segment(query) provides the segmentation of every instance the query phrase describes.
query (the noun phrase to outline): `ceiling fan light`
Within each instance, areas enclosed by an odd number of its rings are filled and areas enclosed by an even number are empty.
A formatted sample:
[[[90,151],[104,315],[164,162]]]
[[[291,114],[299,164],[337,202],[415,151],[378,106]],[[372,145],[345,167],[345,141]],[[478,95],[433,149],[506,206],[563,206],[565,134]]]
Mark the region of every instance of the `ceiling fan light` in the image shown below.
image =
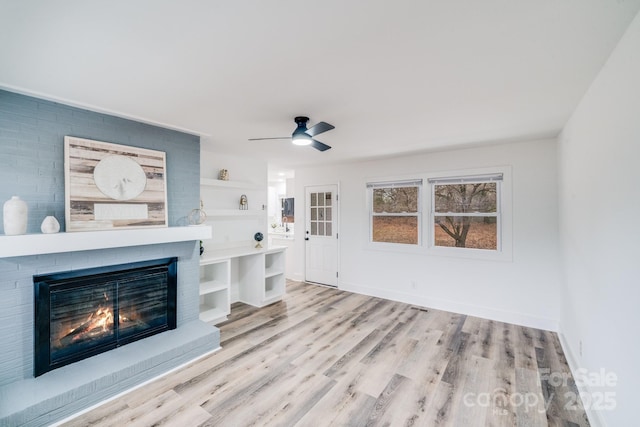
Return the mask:
[[[312,142],[312,138],[308,135],[304,133],[299,133],[295,134],[295,132],[293,136],[292,135],[292,140],[293,144],[302,146],[306,145],[310,145]]]

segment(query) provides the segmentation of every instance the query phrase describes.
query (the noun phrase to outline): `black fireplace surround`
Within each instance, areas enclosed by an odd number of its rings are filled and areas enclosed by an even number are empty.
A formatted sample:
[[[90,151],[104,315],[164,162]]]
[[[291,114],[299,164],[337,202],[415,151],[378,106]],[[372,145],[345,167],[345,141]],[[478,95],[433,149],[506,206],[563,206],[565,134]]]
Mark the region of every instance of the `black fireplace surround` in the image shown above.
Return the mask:
[[[34,276],[35,313],[34,344],[34,376],[38,376],[54,369],[176,327],[177,257],[110,266]]]

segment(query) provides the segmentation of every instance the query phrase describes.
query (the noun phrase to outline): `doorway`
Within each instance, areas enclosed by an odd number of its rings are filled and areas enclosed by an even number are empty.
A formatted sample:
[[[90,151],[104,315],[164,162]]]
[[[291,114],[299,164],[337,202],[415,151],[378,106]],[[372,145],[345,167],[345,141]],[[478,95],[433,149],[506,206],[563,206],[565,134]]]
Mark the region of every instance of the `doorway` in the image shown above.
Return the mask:
[[[309,186],[305,188],[305,208],[306,212],[305,221],[305,280],[311,282],[337,287],[338,282],[338,185],[324,185],[322,186]]]

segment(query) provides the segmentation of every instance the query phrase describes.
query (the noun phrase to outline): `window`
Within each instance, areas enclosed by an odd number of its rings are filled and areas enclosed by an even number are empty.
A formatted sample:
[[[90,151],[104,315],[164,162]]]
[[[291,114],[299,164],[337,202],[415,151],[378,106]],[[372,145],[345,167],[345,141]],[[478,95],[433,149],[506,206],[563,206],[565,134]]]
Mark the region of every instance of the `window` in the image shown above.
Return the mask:
[[[310,192],[310,234],[313,236],[332,236],[332,192]]]
[[[371,183],[367,184],[370,203],[370,237],[372,242],[420,245],[421,227],[421,198],[422,180],[411,180],[409,181],[402,181]]]
[[[428,180],[431,186],[432,203],[431,204],[430,227],[432,231],[432,245],[436,247],[448,247],[478,249],[494,251],[501,251],[501,187],[503,174],[437,178],[432,178]]]

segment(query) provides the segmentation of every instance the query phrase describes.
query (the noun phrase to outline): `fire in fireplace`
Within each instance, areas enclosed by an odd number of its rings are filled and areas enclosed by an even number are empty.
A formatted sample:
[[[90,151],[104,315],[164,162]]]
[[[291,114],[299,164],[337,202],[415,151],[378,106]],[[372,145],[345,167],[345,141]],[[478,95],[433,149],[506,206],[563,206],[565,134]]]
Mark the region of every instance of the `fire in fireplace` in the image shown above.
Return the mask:
[[[176,303],[177,257],[121,265],[34,276],[35,296],[35,344],[34,375],[38,376],[54,369],[164,331],[176,328]]]

